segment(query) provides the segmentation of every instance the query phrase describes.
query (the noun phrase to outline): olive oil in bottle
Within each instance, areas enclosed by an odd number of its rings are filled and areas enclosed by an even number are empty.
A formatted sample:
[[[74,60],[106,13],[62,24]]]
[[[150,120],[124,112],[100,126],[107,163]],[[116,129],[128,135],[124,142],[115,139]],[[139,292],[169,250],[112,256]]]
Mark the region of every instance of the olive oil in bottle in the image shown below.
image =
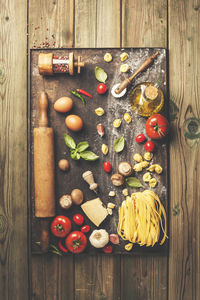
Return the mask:
[[[133,90],[130,95],[130,103],[133,110],[134,111],[139,115],[147,117],[153,114],[157,113],[163,108],[164,102],[164,95],[158,84],[151,83],[145,82],[147,83],[142,83],[136,86]]]

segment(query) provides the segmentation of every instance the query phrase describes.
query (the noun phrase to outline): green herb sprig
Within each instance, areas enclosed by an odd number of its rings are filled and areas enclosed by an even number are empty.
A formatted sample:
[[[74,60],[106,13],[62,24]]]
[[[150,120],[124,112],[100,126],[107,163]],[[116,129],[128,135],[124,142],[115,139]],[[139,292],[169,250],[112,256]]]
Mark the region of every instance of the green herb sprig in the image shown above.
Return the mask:
[[[70,150],[71,158],[75,160],[79,160],[81,158],[88,161],[96,161],[99,157],[94,152],[86,150],[89,148],[89,143],[86,141],[81,142],[77,145],[72,137],[65,133],[64,136],[65,143]]]
[[[51,252],[57,255],[62,256],[62,253],[55,245],[51,244],[49,246],[49,252]],[[41,246],[41,243],[39,242],[35,242],[36,245]]]

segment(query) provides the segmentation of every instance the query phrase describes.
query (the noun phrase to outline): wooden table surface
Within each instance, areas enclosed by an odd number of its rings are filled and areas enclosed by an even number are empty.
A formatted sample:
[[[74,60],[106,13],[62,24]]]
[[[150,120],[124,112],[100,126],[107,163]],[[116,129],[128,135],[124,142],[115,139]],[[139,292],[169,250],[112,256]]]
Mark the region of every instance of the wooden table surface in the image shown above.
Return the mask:
[[[21,0],[5,0],[0,2],[1,9],[0,50],[0,165],[1,196],[0,201],[0,300],[26,299],[43,300],[91,300],[196,300],[200,300],[200,198],[199,179],[200,175],[199,152],[200,127],[199,92],[199,75],[200,64],[198,58],[200,47],[199,23],[200,1],[196,0],[57,0],[28,1]],[[52,254],[40,256],[30,254],[30,229],[28,223],[30,202],[29,195],[30,189],[29,184],[29,108],[28,96],[29,76],[29,49],[40,47],[164,47],[169,49],[169,86],[171,109],[170,174],[169,229],[170,227],[169,255],[155,256],[116,256],[58,257]]]

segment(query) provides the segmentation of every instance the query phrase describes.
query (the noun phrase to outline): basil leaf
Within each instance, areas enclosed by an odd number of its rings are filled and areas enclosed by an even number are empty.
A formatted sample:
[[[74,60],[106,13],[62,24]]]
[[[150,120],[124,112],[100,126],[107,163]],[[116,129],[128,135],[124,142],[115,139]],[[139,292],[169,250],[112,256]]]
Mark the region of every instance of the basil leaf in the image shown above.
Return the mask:
[[[94,153],[90,151],[84,151],[80,153],[81,158],[85,159],[83,160],[91,161],[95,161],[100,157],[98,156]]]
[[[120,137],[114,141],[114,149],[116,153],[117,151],[117,153],[122,151],[123,150],[125,145],[125,141],[123,136]]]
[[[82,142],[80,142],[77,146],[77,148],[76,148],[79,153],[83,152],[84,151],[89,147],[89,143],[86,141]]]
[[[98,81],[101,82],[105,83],[105,82],[107,78],[107,73],[102,69],[103,68],[97,67],[95,69],[95,76]]]
[[[65,133],[64,134],[64,139],[65,143],[69,148],[73,150],[76,149],[76,144],[72,137],[70,136]]]
[[[80,155],[77,151],[77,149],[75,150],[71,150],[71,158],[75,160],[79,160],[80,159]]]
[[[135,177],[129,177],[125,179],[127,180],[126,181],[129,186],[133,188],[138,188],[143,187],[143,186],[140,181],[140,180]]]

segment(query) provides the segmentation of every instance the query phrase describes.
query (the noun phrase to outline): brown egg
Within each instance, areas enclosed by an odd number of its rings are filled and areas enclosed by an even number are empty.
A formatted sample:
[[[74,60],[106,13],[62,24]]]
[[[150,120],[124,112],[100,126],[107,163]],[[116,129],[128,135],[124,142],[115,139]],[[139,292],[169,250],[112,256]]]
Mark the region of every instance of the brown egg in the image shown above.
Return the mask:
[[[69,168],[69,161],[65,159],[61,159],[58,163],[58,167],[63,171],[67,171]]]
[[[54,109],[58,112],[64,113],[70,111],[72,109],[73,105],[73,100],[71,98],[67,97],[62,97],[58,99],[54,104]]]
[[[70,130],[75,131],[79,131],[81,130],[83,126],[83,122],[81,118],[79,116],[75,115],[70,115],[66,117],[65,121],[66,125]]]

